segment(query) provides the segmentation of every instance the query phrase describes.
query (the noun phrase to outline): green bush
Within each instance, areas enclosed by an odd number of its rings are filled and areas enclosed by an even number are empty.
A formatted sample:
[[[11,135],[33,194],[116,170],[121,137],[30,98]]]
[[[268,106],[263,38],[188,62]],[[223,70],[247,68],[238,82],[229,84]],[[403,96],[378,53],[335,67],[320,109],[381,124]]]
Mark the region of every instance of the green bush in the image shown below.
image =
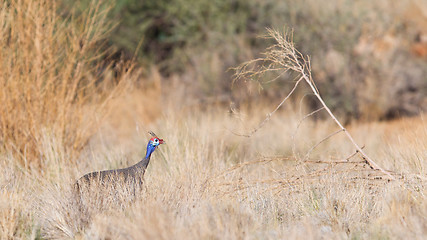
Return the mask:
[[[424,98],[417,96],[424,94],[425,84],[421,73],[416,75],[411,73],[426,61],[413,58],[404,43],[412,42],[417,32],[409,20],[396,21],[409,3],[403,3],[392,9],[393,1],[387,0],[373,2],[366,0],[360,1],[338,0],[319,3],[314,0],[291,1],[267,0],[220,0],[216,1],[202,0],[149,0],[145,1],[133,0],[110,1],[115,4],[109,16],[111,22],[117,24],[109,39],[110,46],[129,58],[134,56],[135,50],[141,64],[156,65],[164,77],[179,75],[178,79],[189,84],[196,94],[209,95],[233,95],[230,85],[232,73],[229,69],[260,54],[271,42],[259,37],[265,34],[267,27],[285,31],[294,28],[294,42],[302,52],[311,56],[314,79],[318,81],[318,86],[325,99],[333,109],[337,109],[344,115],[352,117],[364,117],[366,109],[379,109],[376,113],[368,114],[368,118],[381,118],[394,115],[397,110],[406,114],[417,113],[402,105],[412,105],[411,109],[419,109]],[[290,76],[282,76],[283,80],[261,85],[266,96],[283,96],[288,89]],[[388,33],[392,33],[399,43],[380,56],[375,57],[375,47],[371,44],[377,40],[382,40]],[[416,82],[417,97],[402,98],[399,102],[389,101],[397,92],[408,91],[408,87],[402,81]],[[405,62],[407,67],[401,69],[408,77],[401,77],[401,73],[390,73],[390,67]],[[360,44],[364,37],[368,41],[367,51],[360,52]],[[246,97],[240,93],[234,93],[234,99],[242,99]],[[80,3],[83,10],[90,0],[82,0]],[[386,88],[395,83],[403,88]],[[387,92],[375,90],[385,87]]]

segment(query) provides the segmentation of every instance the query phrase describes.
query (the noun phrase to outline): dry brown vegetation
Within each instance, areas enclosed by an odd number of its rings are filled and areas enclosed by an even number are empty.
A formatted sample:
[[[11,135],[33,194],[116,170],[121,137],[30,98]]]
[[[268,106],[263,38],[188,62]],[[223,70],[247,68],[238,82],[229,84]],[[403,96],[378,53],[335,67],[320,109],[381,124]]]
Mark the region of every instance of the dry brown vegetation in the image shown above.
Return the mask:
[[[124,205],[117,199],[106,209],[102,202],[93,202],[89,211],[82,211],[76,206],[70,193],[73,182],[85,172],[100,169],[109,169],[132,164],[141,158],[148,134],[134,131],[127,142],[116,142],[104,139],[88,152],[87,157],[75,167],[65,155],[61,156],[55,139],[45,138],[47,168],[44,173],[20,169],[12,156],[5,156],[1,166],[2,200],[1,234],[6,237],[29,238],[40,236],[47,238],[113,238],[117,239],[166,238],[264,238],[273,239],[289,237],[298,238],[404,238],[426,235],[425,217],[427,213],[425,193],[425,156],[427,133],[425,118],[411,119],[390,123],[377,123],[354,126],[350,130],[358,141],[365,144],[367,152],[385,168],[401,173],[404,178],[389,182],[375,177],[382,176],[373,171],[359,158],[345,159],[354,152],[353,146],[342,139],[337,139],[326,142],[313,152],[309,160],[303,166],[291,157],[293,143],[299,153],[304,153],[314,144],[334,129],[333,123],[308,121],[303,124],[295,141],[290,138],[299,120],[297,111],[290,109],[280,112],[258,133],[249,139],[238,137],[231,133],[227,128],[237,129],[243,126],[222,108],[202,113],[198,110],[178,114],[171,111],[149,127],[160,130],[159,135],[167,137],[168,142],[155,152],[145,177],[146,183],[140,199],[130,205]],[[263,115],[249,111],[250,115],[241,114],[241,118],[245,123],[244,127],[253,126]]]
[[[162,78],[154,67],[143,84],[135,81],[141,74],[132,64],[114,68],[99,61],[104,53],[97,50],[109,28],[99,5],[93,4],[83,18],[64,23],[56,21],[55,5],[48,1],[12,1],[0,10],[0,85],[0,239],[272,239],[421,239],[427,237],[427,115],[387,122],[353,123],[346,127],[355,140],[376,163],[393,174],[394,180],[371,168],[344,134],[337,135],[324,141],[311,151],[312,147],[337,130],[336,123],[324,112],[305,118],[310,111],[301,98],[290,99],[257,131],[253,132],[278,103],[267,100],[242,103],[239,109],[207,102],[188,102],[186,90],[174,84],[162,85]],[[120,168],[134,164],[143,157],[148,137],[147,131],[151,129],[168,142],[155,151],[145,175],[144,188],[136,197],[124,186],[117,195],[103,197],[103,191],[95,191],[83,205],[73,192],[73,183],[84,174],[96,170]],[[252,133],[250,138],[238,136]]]
[[[0,120],[1,130],[0,143],[2,148],[20,158],[26,164],[41,164],[37,159],[42,158],[42,138],[46,135],[53,135],[64,145],[64,151],[76,158],[89,139],[96,132],[98,121],[102,116],[106,103],[120,88],[117,83],[131,81],[138,74],[130,75],[133,66],[123,66],[124,69],[116,69],[116,78],[111,66],[104,66],[100,60],[105,54],[101,50],[102,43],[109,29],[105,19],[106,11],[101,11],[95,1],[79,19],[73,19],[66,22],[59,21],[56,5],[50,1],[12,1],[1,8],[1,26],[0,79]]]

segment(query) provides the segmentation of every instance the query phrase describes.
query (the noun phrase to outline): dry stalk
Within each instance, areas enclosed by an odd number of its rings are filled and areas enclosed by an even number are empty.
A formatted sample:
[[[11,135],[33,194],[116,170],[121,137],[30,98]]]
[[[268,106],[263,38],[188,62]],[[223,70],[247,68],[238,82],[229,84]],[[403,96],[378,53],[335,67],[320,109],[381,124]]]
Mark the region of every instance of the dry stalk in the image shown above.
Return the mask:
[[[310,60],[309,56],[305,56],[295,48],[293,41],[293,34],[282,34],[277,31],[268,28],[269,37],[275,39],[276,44],[268,48],[264,58],[257,59],[244,63],[236,69],[235,78],[237,80],[243,78],[260,79],[264,73],[272,71],[278,71],[280,75],[288,71],[292,71],[300,75],[300,77],[291,91],[282,101],[258,126],[248,134],[243,136],[249,137],[259,130],[261,128],[270,120],[272,115],[277,111],[292,94],[303,79],[308,85],[313,93],[321,104],[323,109],[326,110],[329,115],[338,126],[341,129],[333,133],[322,140],[311,149],[308,153],[324,141],[338,133],[344,132],[349,141],[354,145],[356,149],[371,168],[379,171],[386,175],[392,179],[396,178],[389,173],[372,160],[355,141],[348,131],[340,122],[325,103],[320,94],[312,77]],[[313,115],[316,111],[308,115]],[[256,65],[262,65],[260,67]]]

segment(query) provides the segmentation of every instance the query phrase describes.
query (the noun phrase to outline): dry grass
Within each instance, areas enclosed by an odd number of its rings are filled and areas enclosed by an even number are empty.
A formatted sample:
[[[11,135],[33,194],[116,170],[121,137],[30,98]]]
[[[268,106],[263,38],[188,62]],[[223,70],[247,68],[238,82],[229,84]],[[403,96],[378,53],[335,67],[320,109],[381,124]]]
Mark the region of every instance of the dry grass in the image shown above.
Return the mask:
[[[390,170],[405,173],[405,179],[390,182],[375,178],[374,172],[364,165],[361,159],[352,159],[353,164],[339,163],[354,151],[352,146],[339,139],[326,142],[313,152],[309,162],[302,166],[291,157],[292,135],[298,122],[297,114],[292,110],[278,113],[264,129],[249,139],[235,136],[229,129],[237,131],[252,127],[264,116],[261,109],[240,114],[239,118],[230,115],[222,107],[208,111],[194,110],[180,114],[170,111],[149,127],[159,130],[158,134],[168,142],[155,152],[145,177],[145,186],[138,200],[133,203],[114,199],[106,206],[104,201],[89,202],[90,207],[82,211],[71,193],[71,186],[78,177],[87,172],[94,170],[127,166],[139,160],[143,154],[147,138],[146,134],[135,132],[129,137],[134,143],[124,145],[103,141],[88,151],[87,157],[74,168],[65,155],[55,155],[47,154],[50,167],[43,173],[19,168],[12,156],[3,156],[1,182],[2,203],[1,236],[20,238],[31,238],[39,236],[46,238],[73,238],[156,239],[185,238],[244,239],[311,238],[401,238],[425,236],[426,232],[425,164],[427,131],[424,119],[400,121],[396,123],[371,124],[351,127],[351,131],[360,142],[366,144],[366,150]],[[316,142],[333,130],[333,123],[308,121],[303,123],[295,143],[298,153],[303,154]],[[45,137],[45,151],[60,151],[56,140]],[[408,126],[408,122],[414,123],[403,131],[395,126]],[[418,144],[414,144],[414,135]]]
[[[107,10],[100,10],[100,2],[91,4],[85,13],[78,18],[71,16],[66,20],[61,20],[57,13],[58,9],[53,1],[11,1],[3,5],[0,11],[0,46],[0,86],[0,146],[3,150],[18,156],[23,165],[33,165],[40,167],[43,150],[42,139],[45,135],[53,134],[61,141],[65,151],[76,157],[96,130],[97,122],[105,109],[105,103],[118,89],[117,82],[129,81],[132,66],[127,66],[126,71],[122,69],[114,69],[118,76],[114,77],[112,66],[105,66],[99,61],[104,54],[100,50],[105,37],[110,28],[106,18]]]
[[[423,238],[427,237],[427,170],[427,125],[425,116],[385,123],[354,124],[348,128],[354,138],[379,165],[394,173],[396,181],[388,181],[377,171],[371,169],[355,152],[355,147],[341,136],[329,139],[314,149],[305,161],[300,160],[314,145],[336,129],[334,121],[307,119],[301,122],[306,110],[297,103],[290,102],[278,109],[268,123],[249,138],[237,136],[233,132],[247,134],[273,110],[271,103],[252,102],[249,107],[230,113],[228,108],[220,106],[189,107],[176,99],[186,97],[186,90],[170,87],[166,98],[160,96],[163,91],[158,75],[152,74],[154,85],[119,95],[111,101],[107,101],[119,89],[113,80],[133,80],[139,73],[126,71],[114,78],[109,67],[99,74],[96,47],[106,30],[102,12],[94,4],[85,18],[59,24],[52,1],[10,1],[9,7],[0,9],[0,19],[1,37],[0,116],[1,137],[0,160],[0,239],[7,239],[237,239],[328,239]],[[95,190],[82,202],[73,192],[72,186],[79,177],[88,172],[129,166],[143,158],[150,128],[167,141],[155,152],[145,175],[144,188],[135,198],[125,185],[118,194],[105,197],[104,192]],[[99,109],[112,109],[109,115],[99,114]],[[95,119],[99,116],[107,116],[102,125]],[[31,162],[39,167],[33,168]]]

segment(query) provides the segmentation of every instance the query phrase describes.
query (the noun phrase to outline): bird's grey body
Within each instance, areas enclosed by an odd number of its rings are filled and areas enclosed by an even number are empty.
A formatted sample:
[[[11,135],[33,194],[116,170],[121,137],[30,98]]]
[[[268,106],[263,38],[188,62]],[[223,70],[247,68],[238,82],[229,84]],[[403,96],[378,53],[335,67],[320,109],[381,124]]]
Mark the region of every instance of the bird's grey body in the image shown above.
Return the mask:
[[[97,171],[86,174],[79,179],[76,183],[76,187],[81,190],[83,186],[88,187],[92,184],[103,186],[108,185],[110,186],[120,184],[127,184],[128,188],[131,186],[129,184],[134,185],[131,187],[141,187],[143,183],[143,178],[147,167],[149,163],[150,159],[145,158],[136,164],[126,168],[120,169],[109,170],[101,171]]]

